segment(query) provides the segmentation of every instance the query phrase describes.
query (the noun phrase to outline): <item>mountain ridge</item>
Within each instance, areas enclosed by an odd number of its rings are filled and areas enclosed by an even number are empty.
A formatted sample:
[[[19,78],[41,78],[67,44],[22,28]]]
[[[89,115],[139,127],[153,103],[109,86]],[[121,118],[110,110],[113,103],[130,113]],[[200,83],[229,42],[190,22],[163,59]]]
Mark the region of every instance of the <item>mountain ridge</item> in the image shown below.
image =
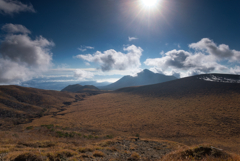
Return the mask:
[[[169,81],[176,80],[177,78],[173,76],[167,76],[162,74],[156,73],[154,73],[147,69],[144,69],[143,71],[137,74],[138,75],[134,77],[132,76],[125,76],[121,78],[121,79],[116,82],[106,86],[100,87],[100,89],[107,90],[114,90],[126,87],[135,86],[140,86],[154,84],[161,83]]]
[[[96,87],[92,85],[84,85],[84,86],[77,84],[73,84],[75,85],[69,85],[60,91],[63,92],[71,92],[75,93],[79,92],[92,91],[98,91],[100,90]]]

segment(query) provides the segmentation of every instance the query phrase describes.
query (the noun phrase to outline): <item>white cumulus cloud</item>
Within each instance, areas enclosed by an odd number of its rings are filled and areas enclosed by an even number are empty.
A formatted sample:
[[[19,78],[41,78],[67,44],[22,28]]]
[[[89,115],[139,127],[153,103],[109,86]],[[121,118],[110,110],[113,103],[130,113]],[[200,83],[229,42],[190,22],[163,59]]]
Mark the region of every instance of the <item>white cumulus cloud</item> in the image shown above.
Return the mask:
[[[230,49],[228,45],[224,44],[220,44],[219,46],[211,40],[208,38],[203,38],[203,39],[196,43],[193,43],[188,46],[193,49],[201,51],[205,51],[210,54],[215,56],[217,58],[221,60],[222,59],[227,59],[231,61],[239,61],[240,59],[240,51],[232,50]]]
[[[0,59],[1,63],[0,68],[0,83],[10,84],[14,83],[18,83],[24,81],[29,80],[45,71],[47,71],[52,64],[52,54],[49,49],[55,44],[48,40],[41,36],[40,36],[33,40],[26,34],[13,34],[11,33],[6,35],[0,46]]]
[[[33,7],[32,5],[28,5],[24,4],[17,0],[0,0],[0,13],[5,14],[10,14],[22,12],[36,12]]]
[[[231,60],[231,61],[235,61],[240,59],[240,51],[232,50],[229,49],[228,45],[223,44],[218,46],[212,41],[207,38],[205,38],[200,41],[196,43],[193,43],[188,46],[193,49],[194,49],[194,53],[183,50],[177,50],[175,49],[164,54],[159,58],[147,59],[144,63],[152,68],[152,70],[159,73],[170,74],[177,76],[183,77],[192,75],[208,73],[218,71],[223,72],[229,70],[226,66],[220,63],[227,58]],[[237,67],[229,69],[233,72],[231,73],[237,73],[240,68]]]
[[[141,47],[137,47],[134,45],[132,45],[122,49],[128,53],[125,54],[121,52],[118,52],[113,49],[108,50],[103,52],[98,51],[94,54],[81,55],[77,55],[76,57],[87,61],[90,62],[92,62],[99,63],[101,67],[102,71],[109,71],[113,69],[120,70],[135,69],[140,67],[141,65],[140,58],[142,55],[143,50],[142,49]]]

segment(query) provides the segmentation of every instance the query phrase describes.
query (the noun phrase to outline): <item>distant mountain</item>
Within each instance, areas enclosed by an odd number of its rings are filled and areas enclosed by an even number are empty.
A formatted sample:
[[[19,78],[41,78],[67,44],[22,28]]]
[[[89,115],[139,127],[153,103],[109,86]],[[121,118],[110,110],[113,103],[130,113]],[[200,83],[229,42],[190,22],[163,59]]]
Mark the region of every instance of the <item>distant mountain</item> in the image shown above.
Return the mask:
[[[106,86],[100,87],[99,87],[100,89],[109,90],[114,90],[125,87],[136,86],[140,86],[154,84],[170,81],[178,79],[177,78],[173,76],[167,76],[162,74],[154,73],[146,69],[139,73],[138,73],[136,77],[130,76],[125,76],[121,78],[121,79],[116,82]]]
[[[55,81],[51,82],[46,82],[36,79],[32,79],[34,80],[27,81],[22,83],[21,86],[27,87],[31,87],[40,89],[53,90],[61,91],[64,87],[68,86],[70,83],[73,84],[88,85],[92,85],[96,87],[105,86],[111,84],[108,82],[103,82],[99,83],[95,81],[89,81],[81,82],[77,81],[69,82],[70,81],[62,82],[56,82],[58,81],[54,82]]]
[[[240,93],[240,76],[238,75],[222,74],[204,74],[202,75],[198,75],[184,78],[168,82],[157,84],[145,86],[137,87],[129,87],[116,90],[116,92],[125,92],[129,93],[138,94],[157,97],[178,97],[180,98],[184,96],[188,96],[205,95],[214,94],[218,95],[224,93],[230,93],[234,92],[236,93]]]
[[[60,91],[64,92],[65,91],[69,92],[78,93],[92,91],[100,91],[98,88],[92,85],[86,85],[84,86],[77,84],[73,85],[69,85]]]

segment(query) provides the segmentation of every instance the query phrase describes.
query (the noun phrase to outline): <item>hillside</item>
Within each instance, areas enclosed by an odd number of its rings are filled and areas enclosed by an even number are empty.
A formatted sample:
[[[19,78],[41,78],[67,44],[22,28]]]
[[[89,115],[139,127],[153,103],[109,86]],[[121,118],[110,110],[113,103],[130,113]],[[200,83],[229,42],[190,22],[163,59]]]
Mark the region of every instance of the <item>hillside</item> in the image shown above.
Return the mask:
[[[51,112],[57,111],[62,108],[64,108],[64,102],[70,102],[75,100],[75,95],[73,94],[64,93],[55,91],[50,91],[31,88],[22,87],[18,86],[0,86],[0,121],[0,125],[5,126],[10,126],[19,124],[29,122],[36,117],[40,117]]]
[[[92,85],[88,85],[82,86],[78,84],[74,84],[76,85],[69,85],[60,91],[63,92],[67,92],[78,93],[89,92],[100,91],[98,88]]]
[[[100,87],[100,89],[109,90],[114,90],[125,87],[136,86],[141,86],[145,85],[154,84],[165,82],[177,79],[173,76],[167,76],[162,74],[154,73],[146,69],[141,72],[137,74],[138,75],[134,77],[132,76],[125,76],[121,78],[121,79],[116,82],[106,86],[102,87]]]
[[[240,84],[238,83],[228,83],[230,82],[225,83],[224,80],[228,80],[237,81],[239,77],[238,75],[215,74],[204,74],[202,75],[188,77],[172,81],[159,84],[145,86],[137,87],[133,87],[123,88],[116,91],[117,92],[125,92],[129,93],[138,94],[155,97],[175,97],[180,98],[186,96],[190,97],[202,95],[207,96],[207,95],[218,94],[226,94],[224,95],[230,94],[234,92],[239,94],[240,92]],[[211,77],[218,78],[220,78],[216,81],[209,81]]]

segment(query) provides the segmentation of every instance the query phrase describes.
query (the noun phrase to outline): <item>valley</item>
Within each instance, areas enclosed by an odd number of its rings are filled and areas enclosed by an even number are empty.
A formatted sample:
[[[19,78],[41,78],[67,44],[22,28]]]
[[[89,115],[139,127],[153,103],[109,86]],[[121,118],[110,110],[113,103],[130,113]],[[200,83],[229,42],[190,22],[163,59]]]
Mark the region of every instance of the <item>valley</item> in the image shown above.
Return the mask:
[[[49,109],[37,117],[38,110],[20,110],[6,104],[0,108],[10,108],[16,113],[29,113],[28,121],[17,124],[12,121],[11,126],[5,126],[9,120],[21,120],[22,116],[16,118],[15,115],[10,117],[7,116],[1,117],[2,123],[0,134],[1,148],[0,146],[1,158],[8,160],[16,160],[21,157],[26,159],[33,158],[36,160],[60,160],[63,158],[70,160],[169,160],[171,157],[174,160],[180,160],[184,153],[188,154],[187,160],[191,160],[191,157],[200,159],[211,160],[217,157],[227,160],[239,160],[240,130],[240,100],[238,99],[240,95],[240,85],[236,83],[226,83],[205,81],[196,76],[181,79],[153,85],[123,88],[112,92],[107,92],[95,95],[87,93],[73,93],[52,91],[48,91],[12,86],[1,87],[1,96],[8,100],[17,101],[23,105],[27,104],[31,105],[31,109],[35,108],[40,110],[47,107]],[[200,148],[201,154],[196,155],[197,152],[189,154],[189,150],[198,152]],[[41,98],[40,103],[34,98]],[[207,154],[211,158],[204,158]],[[24,93],[22,96],[18,92]],[[216,151],[219,156],[215,156]]]

